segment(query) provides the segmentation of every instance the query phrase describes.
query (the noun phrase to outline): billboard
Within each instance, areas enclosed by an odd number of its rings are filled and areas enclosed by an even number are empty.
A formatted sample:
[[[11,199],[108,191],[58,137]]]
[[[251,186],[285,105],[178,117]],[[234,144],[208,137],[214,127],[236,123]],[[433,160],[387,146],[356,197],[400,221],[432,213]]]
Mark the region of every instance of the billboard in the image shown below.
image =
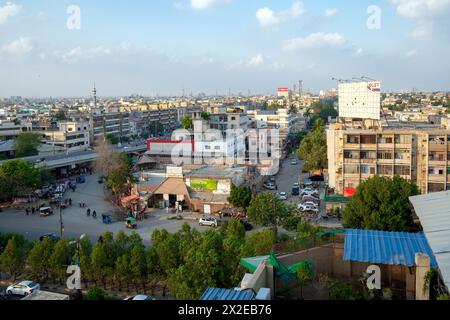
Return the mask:
[[[190,181],[190,187],[195,190],[204,191],[216,191],[218,188],[218,182],[217,180],[205,179],[201,179],[191,178]]]
[[[370,82],[361,82],[339,83],[339,117],[365,119],[381,120],[381,81],[372,81]]]

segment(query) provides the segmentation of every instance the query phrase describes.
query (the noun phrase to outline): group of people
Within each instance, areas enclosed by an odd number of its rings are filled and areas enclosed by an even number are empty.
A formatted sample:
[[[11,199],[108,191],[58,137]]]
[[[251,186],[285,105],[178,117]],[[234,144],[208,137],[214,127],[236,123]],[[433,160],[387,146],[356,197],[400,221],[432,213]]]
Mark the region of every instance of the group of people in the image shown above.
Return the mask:
[[[94,211],[92,211],[92,215],[94,219],[97,217],[97,213],[94,209]],[[87,216],[89,217],[91,214],[91,210],[89,207],[86,212]]]

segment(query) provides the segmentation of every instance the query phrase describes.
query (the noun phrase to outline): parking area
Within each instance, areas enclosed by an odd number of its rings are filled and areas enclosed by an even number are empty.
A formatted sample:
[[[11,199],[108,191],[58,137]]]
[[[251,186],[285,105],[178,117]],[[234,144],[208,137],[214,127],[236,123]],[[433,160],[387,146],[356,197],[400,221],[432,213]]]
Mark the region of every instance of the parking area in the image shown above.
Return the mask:
[[[64,199],[72,198],[72,205],[62,211],[62,217],[64,228],[64,234],[65,238],[75,238],[85,233],[92,241],[97,241],[100,235],[107,231],[116,233],[121,230],[130,235],[132,230],[125,228],[125,221],[120,221],[109,224],[102,224],[101,214],[115,210],[115,205],[105,199],[104,185],[97,182],[98,178],[96,175],[86,176],[86,182],[82,184],[77,184],[76,191],[68,190],[64,196]],[[53,215],[46,217],[42,217],[37,214],[27,216],[24,209],[15,209],[9,208],[0,213],[0,233],[18,233],[23,235],[30,240],[35,240],[46,234],[55,234],[59,236],[60,232],[60,222],[59,209],[55,209]],[[183,224],[187,223],[200,231],[208,230],[208,227],[199,227],[198,221],[190,220],[167,220],[168,216],[166,210],[154,210],[150,214],[148,219],[138,223],[138,229],[134,230],[141,236],[146,244],[149,244],[152,232],[157,229],[166,229],[170,232],[175,232],[181,229]],[[97,212],[97,218],[89,217],[86,214],[87,207]],[[82,208],[77,204],[83,201],[87,206]]]

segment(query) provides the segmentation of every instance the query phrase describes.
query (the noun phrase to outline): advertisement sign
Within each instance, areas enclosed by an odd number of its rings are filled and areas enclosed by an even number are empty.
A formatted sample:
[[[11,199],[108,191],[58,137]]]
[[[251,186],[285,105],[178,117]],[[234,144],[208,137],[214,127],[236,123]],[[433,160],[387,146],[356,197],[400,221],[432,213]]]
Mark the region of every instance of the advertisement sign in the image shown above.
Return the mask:
[[[218,182],[217,180],[203,179],[192,179],[191,177],[190,182],[190,187],[195,190],[215,191],[217,190],[218,186]]]

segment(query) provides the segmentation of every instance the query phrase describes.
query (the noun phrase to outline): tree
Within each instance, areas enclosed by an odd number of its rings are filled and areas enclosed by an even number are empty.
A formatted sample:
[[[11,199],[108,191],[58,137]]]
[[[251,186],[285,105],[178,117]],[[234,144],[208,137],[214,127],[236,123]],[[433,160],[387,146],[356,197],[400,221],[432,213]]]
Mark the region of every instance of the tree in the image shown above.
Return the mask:
[[[291,114],[297,114],[298,112],[298,110],[296,106],[292,105],[291,107],[290,105],[289,112]]]
[[[269,227],[273,227],[276,233],[278,224],[281,223],[282,220],[288,213],[287,209],[283,202],[279,199],[278,195],[272,193],[264,193],[256,195],[252,198],[250,204],[247,209],[247,213],[249,220],[250,220],[261,226]]]
[[[303,289],[305,285],[309,282],[313,280],[312,265],[309,261],[304,261],[297,267],[296,272],[296,276],[298,284],[300,291],[299,298],[303,300]]]
[[[132,173],[132,163],[130,158],[127,154],[123,153],[119,157],[117,167],[111,170],[108,175],[106,181],[107,179],[107,185],[119,196],[125,193],[128,193],[130,189],[130,186],[134,179]]]
[[[183,117],[181,125],[183,129],[189,130],[193,128],[193,121],[191,116],[187,116]]]
[[[100,175],[106,177],[113,171],[121,166],[120,153],[115,150],[112,146],[109,140],[102,140],[95,149],[97,154],[97,158],[95,164],[96,169]]]
[[[51,266],[50,261],[53,251],[54,243],[50,238],[46,238],[41,241],[36,242],[31,250],[28,255],[27,263],[30,269],[32,276],[36,279],[47,279],[51,273]]]
[[[317,119],[314,130],[303,139],[297,152],[298,156],[302,159],[305,160],[304,169],[309,171],[316,170],[322,170],[328,166],[327,151],[327,142],[326,135],[324,129],[324,125],[322,119]]]
[[[111,274],[110,270],[110,266],[108,262],[108,256],[106,252],[105,244],[101,243],[97,243],[93,248],[92,257],[92,269],[96,271],[93,274],[94,280],[99,282],[103,282],[104,286],[106,286],[107,277]]]
[[[119,289],[123,288],[122,287],[122,283],[125,282],[127,283],[127,289],[130,277],[130,261],[129,256],[128,254],[124,254],[122,255],[116,259],[115,263],[115,267],[114,272],[115,270],[115,275],[117,278],[119,285]]]
[[[56,243],[54,247],[52,254],[50,258],[50,266],[52,277],[57,280],[62,284],[63,279],[66,278],[66,274],[67,266],[69,262],[68,260],[69,254],[69,250],[67,242],[63,238]]]
[[[106,292],[102,289],[96,286],[90,288],[86,295],[85,300],[96,301],[106,300],[107,298]]]
[[[210,120],[210,114],[207,112],[202,112],[201,114],[201,118],[204,120]]]
[[[15,237],[10,238],[8,241],[5,249],[0,256],[0,270],[9,274],[15,282],[16,277],[22,273],[24,269],[25,265],[25,256],[23,248],[19,247]]]
[[[231,187],[231,191],[228,200],[233,206],[240,208],[244,208],[244,209],[248,207],[250,203],[252,198],[252,194],[249,188],[245,186],[236,187],[234,184]]]
[[[343,215],[343,221],[346,228],[375,230],[388,231],[413,231],[417,228],[414,223],[412,206],[409,201],[409,196],[414,196],[419,194],[419,189],[415,184],[397,176],[393,178],[374,176],[359,185],[355,196],[345,209]]]
[[[24,132],[14,139],[14,147],[15,157],[26,157],[38,155],[39,151],[37,150],[41,143],[39,134],[32,132]]]
[[[55,119],[58,121],[63,121],[68,120],[65,112],[63,111],[65,110],[59,110],[55,115]]]
[[[116,145],[120,142],[119,138],[118,138],[113,134],[108,134],[107,133],[106,138],[112,145]]]
[[[21,159],[17,160],[13,160],[3,163],[0,167],[0,193],[2,193],[9,198],[14,198],[22,194],[36,189],[41,186],[41,175],[39,169],[34,168],[31,164]]]
[[[144,286],[145,291],[145,280],[147,276],[147,267],[146,262],[145,249],[142,243],[140,244],[136,244],[132,247],[131,251],[130,266],[130,274],[135,284],[141,282]]]

